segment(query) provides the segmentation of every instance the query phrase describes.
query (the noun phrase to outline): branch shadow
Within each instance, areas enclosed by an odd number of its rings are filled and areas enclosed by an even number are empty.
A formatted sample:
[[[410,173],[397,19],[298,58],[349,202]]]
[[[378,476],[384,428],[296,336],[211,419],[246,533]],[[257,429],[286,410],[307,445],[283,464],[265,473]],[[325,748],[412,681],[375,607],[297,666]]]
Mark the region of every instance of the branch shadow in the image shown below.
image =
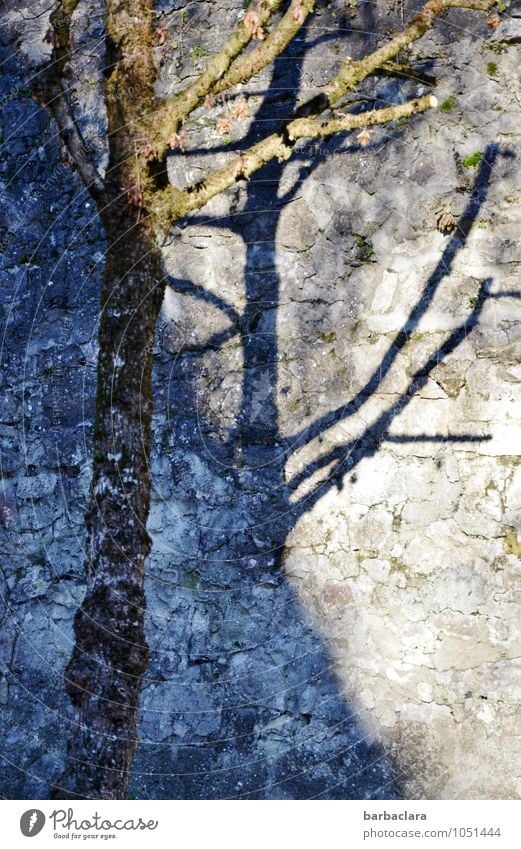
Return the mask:
[[[275,242],[282,211],[298,190],[298,183],[281,199],[276,195],[285,166],[274,162],[248,185],[242,214],[219,221],[219,226],[230,230],[245,243],[245,306],[241,316],[229,303],[184,279],[169,278],[169,287],[218,310],[230,320],[230,327],[206,343],[217,347],[239,333],[243,357],[240,413],[228,437],[220,441],[201,423],[190,419],[200,358],[192,347],[178,351],[169,375],[158,379],[176,387],[170,392],[176,410],[170,421],[174,445],[185,439],[183,451],[173,451],[173,483],[179,487],[192,477],[194,489],[177,494],[187,512],[196,503],[199,520],[197,529],[189,520],[179,551],[155,552],[153,573],[149,578],[149,638],[153,658],[142,694],[140,744],[133,769],[133,792],[139,795],[180,798],[398,798],[389,758],[371,737],[340,690],[332,657],[283,574],[284,541],[292,524],[284,475],[285,456],[280,444],[277,398],[278,362],[277,333],[280,281],[276,267]],[[281,122],[269,96],[258,113],[263,121]],[[165,608],[164,586],[168,584],[168,614],[154,623],[154,613]],[[283,59],[276,61],[273,80],[284,79]],[[160,710],[166,699],[176,706],[175,717]],[[291,71],[293,90],[298,90],[299,74],[293,64]],[[269,530],[263,518],[267,512],[274,520]],[[186,455],[197,454],[190,471]]]
[[[401,798],[396,755],[377,744],[341,690],[333,655],[284,574],[285,542],[297,523],[334,487],[340,490],[361,460],[375,455],[383,442],[478,442],[491,437],[472,434],[391,435],[391,425],[426,382],[435,367],[451,354],[477,326],[486,301],[493,296],[490,279],[484,280],[469,316],[412,376],[405,391],[352,441],[346,442],[310,462],[288,482],[285,475],[286,463],[297,450],[357,412],[377,391],[422,318],[465,244],[487,194],[499,147],[491,144],[486,150],[466,209],[410,314],[365,386],[353,398],[287,439],[281,435],[277,389],[280,379],[277,318],[280,305],[281,278],[277,269],[275,247],[282,210],[297,196],[300,179],[283,198],[277,197],[285,165],[271,162],[248,184],[242,212],[213,223],[240,238],[245,246],[244,311],[188,280],[171,277],[167,283],[174,291],[219,310],[231,324],[201,345],[189,345],[159,360],[157,383],[169,386],[170,481],[163,480],[165,491],[154,494],[151,528],[155,541],[151,572],[148,577],[150,665],[141,700],[141,743],[133,766],[132,792],[147,798],[330,798]],[[201,355],[223,347],[234,337],[239,337],[243,363],[238,373],[240,403],[235,425],[224,438],[216,435],[202,413],[194,420]],[[295,489],[325,468],[328,475],[295,502]],[[267,95],[258,114],[258,120],[279,122],[272,99]],[[273,82],[285,78],[282,58],[275,63]],[[296,91],[301,67],[295,63],[290,72]],[[190,222],[212,226],[212,219],[196,215]],[[302,170],[301,177],[309,176],[316,164]],[[170,526],[176,520],[174,546]]]

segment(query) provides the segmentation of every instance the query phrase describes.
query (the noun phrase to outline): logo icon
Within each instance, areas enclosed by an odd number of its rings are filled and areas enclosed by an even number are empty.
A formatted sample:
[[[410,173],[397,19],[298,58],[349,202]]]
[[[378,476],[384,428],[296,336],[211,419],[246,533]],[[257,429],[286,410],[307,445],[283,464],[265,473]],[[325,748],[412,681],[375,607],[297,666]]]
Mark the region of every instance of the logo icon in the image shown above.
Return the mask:
[[[20,821],[20,829],[23,835],[27,837],[32,837],[37,835],[42,829],[45,823],[45,815],[41,810],[35,809],[31,809],[22,814]]]

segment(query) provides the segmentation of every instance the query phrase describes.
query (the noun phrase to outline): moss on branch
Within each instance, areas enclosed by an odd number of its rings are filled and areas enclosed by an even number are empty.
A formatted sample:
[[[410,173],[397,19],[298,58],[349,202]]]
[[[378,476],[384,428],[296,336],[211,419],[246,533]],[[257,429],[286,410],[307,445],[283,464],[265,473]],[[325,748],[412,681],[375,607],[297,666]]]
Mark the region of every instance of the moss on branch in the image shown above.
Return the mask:
[[[162,231],[166,232],[173,223],[189,213],[202,207],[213,198],[232,186],[240,180],[247,179],[264,165],[275,158],[281,161],[289,159],[293,151],[293,145],[298,139],[323,137],[352,130],[365,128],[409,117],[437,106],[437,99],[431,94],[408,102],[356,115],[349,114],[337,117],[323,123],[307,118],[296,118],[286,124],[282,131],[270,135],[236,157],[227,165],[213,172],[200,182],[183,190],[168,188],[156,193],[150,210]]]
[[[145,195],[152,190],[152,183],[142,160],[138,155],[139,123],[144,112],[152,110],[155,104],[154,87],[156,72],[153,56],[153,23],[154,5],[153,0],[108,0],[106,19],[106,45],[108,74],[104,90],[108,125],[107,132],[110,156],[108,174],[109,187],[113,197],[119,196],[122,188],[128,192],[128,197],[138,210],[143,204]]]
[[[436,106],[437,99],[430,95],[397,105],[356,115],[348,114],[321,123],[315,119],[340,100],[346,93],[397,56],[403,48],[417,40],[431,28],[437,16],[447,9],[454,8],[489,11],[498,0],[429,0],[407,26],[380,48],[359,61],[345,60],[338,73],[320,93],[299,107],[294,117],[285,123],[279,132],[270,135],[233,160],[230,164],[211,173],[203,180],[182,190],[171,187],[156,190],[151,199],[150,212],[161,232],[166,232],[172,224],[190,212],[201,208],[210,200],[242,179],[247,179],[256,171],[273,158],[284,160],[291,156],[296,139],[322,137],[355,129],[361,129],[414,115]]]
[[[353,61],[347,58],[343,63],[339,72],[326,87],[325,92],[329,106],[336,104],[348,91],[352,90],[361,82],[373,74],[398,55],[401,50],[420,38],[432,27],[437,17],[443,12],[452,8],[459,8],[480,11],[488,11],[497,5],[497,0],[429,0],[414,17],[408,26],[391,39],[383,46],[361,60]]]
[[[218,81],[213,89],[213,94],[221,93],[238,84],[243,83],[255,76],[265,67],[281,54],[302,27],[306,19],[313,10],[316,0],[292,0],[288,10],[269,34],[265,41],[261,42],[256,48],[247,54],[239,57],[233,64],[223,78]]]
[[[289,124],[287,130],[289,138],[293,141],[302,138],[309,138],[326,137],[341,132],[364,128],[397,120],[410,117],[414,115],[436,107],[438,103],[437,99],[431,94],[426,96],[396,105],[355,115],[349,114],[334,118],[325,122],[321,122],[307,118],[296,119]]]
[[[177,95],[171,98],[154,111],[147,123],[156,151],[157,158],[162,158],[168,147],[168,138],[173,134],[177,133],[184,119],[203,102],[206,95],[213,90],[216,83],[223,78],[236,58],[253,39],[255,31],[259,31],[280,8],[283,0],[262,0],[258,5],[249,7],[250,21],[254,12],[257,16],[256,20],[257,29],[248,24],[248,15],[237,24],[223,49],[209,58],[203,71],[194,82]],[[250,55],[255,56],[258,52],[254,50]]]
[[[238,84],[248,81],[281,54],[297,33],[314,7],[316,0],[292,0],[286,12],[270,32],[267,38],[246,54],[242,52],[252,37],[245,39],[243,23],[239,24],[224,49],[211,57],[205,69],[195,82],[165,103],[154,115],[152,132],[158,160],[164,157],[168,147],[168,138],[179,130],[181,124],[195,108],[201,104],[208,93],[223,93]],[[385,66],[400,53],[402,49],[420,38],[433,24],[437,16],[447,9],[460,8],[487,11],[497,4],[497,0],[428,0],[406,28],[373,53],[356,62],[346,58],[338,73],[323,90],[322,107],[333,106],[348,92],[369,76]],[[258,8],[264,22],[277,10],[282,3],[265,0],[264,7]],[[322,108],[308,113],[314,115],[321,114]]]
[[[43,97],[56,122],[60,136],[70,155],[85,186],[97,202],[105,203],[105,195],[103,181],[88,150],[76,120],[68,96],[67,87],[63,82],[65,68],[70,59],[72,17],[80,0],[62,0],[49,16],[50,28],[45,39],[52,44],[51,57],[41,76]]]

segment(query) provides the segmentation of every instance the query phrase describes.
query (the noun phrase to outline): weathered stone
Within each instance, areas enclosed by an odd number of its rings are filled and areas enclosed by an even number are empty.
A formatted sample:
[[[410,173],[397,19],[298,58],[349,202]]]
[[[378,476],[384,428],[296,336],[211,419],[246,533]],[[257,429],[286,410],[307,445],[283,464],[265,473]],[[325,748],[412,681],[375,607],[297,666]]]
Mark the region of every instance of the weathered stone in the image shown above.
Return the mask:
[[[147,624],[152,656],[141,699],[141,740],[132,775],[132,795],[149,798],[290,798],[329,797],[520,798],[518,729],[521,676],[519,477],[519,270],[518,63],[516,17],[503,22],[490,39],[513,45],[496,56],[479,45],[468,30],[439,27],[414,49],[413,65],[437,77],[440,104],[455,92],[456,103],[405,125],[375,129],[371,146],[362,150],[351,136],[297,149],[294,160],[266,167],[250,185],[237,187],[176,228],[165,251],[169,280],[156,348],[151,559],[147,562]],[[46,113],[20,88],[45,53],[46,6],[41,0],[23,20],[18,5],[10,3],[5,23],[18,29],[19,53],[11,32],[4,40],[9,73],[1,81],[0,102],[4,107],[0,217],[2,317],[7,331],[1,368],[2,404],[0,446],[5,489],[1,506],[4,597],[9,604],[1,646],[6,669],[0,691],[6,721],[5,749],[17,755],[3,775],[2,794],[11,798],[41,798],[62,767],[69,715],[60,677],[70,650],[72,619],[82,596],[83,516],[88,490],[97,344],[98,288],[104,253],[103,237],[90,201],[60,154]],[[359,26],[329,42],[320,36],[337,32],[341,3],[322,13],[279,63],[273,84],[267,71],[248,85],[249,102],[262,130],[271,130],[294,108],[294,88],[322,85],[344,50],[360,56],[381,28],[400,26],[400,12],[380,3],[357,11]],[[97,4],[83,0],[74,21],[74,79],[82,128],[102,168],[107,164],[102,100],[102,32]],[[168,94],[200,68],[194,47],[212,50],[232,27],[241,3],[228,0],[191,21],[177,40],[184,4],[159,3],[172,22],[173,39],[163,54],[158,93]],[[184,183],[236,153],[212,129],[217,110],[198,110],[189,128],[190,150],[168,158],[171,178]],[[415,83],[386,78],[365,85],[364,96],[388,103],[421,93]],[[466,242],[435,229],[439,206],[474,219]],[[490,173],[466,161],[477,151],[490,163]],[[479,287],[489,277],[493,280],[481,310]],[[493,159],[496,139],[513,153]],[[483,73],[492,58],[498,67],[497,79]],[[252,343],[244,355],[240,333]]]

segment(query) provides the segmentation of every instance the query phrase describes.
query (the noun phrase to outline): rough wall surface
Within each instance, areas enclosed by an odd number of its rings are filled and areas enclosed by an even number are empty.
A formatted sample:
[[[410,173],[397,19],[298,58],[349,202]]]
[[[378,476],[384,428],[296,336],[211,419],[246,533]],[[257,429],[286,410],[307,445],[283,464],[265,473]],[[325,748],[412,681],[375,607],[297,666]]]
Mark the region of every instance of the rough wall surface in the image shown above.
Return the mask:
[[[520,335],[520,17],[512,5],[505,23],[492,32],[480,15],[453,13],[409,52],[415,79],[384,77],[362,89],[368,107],[423,93],[434,80],[441,109],[413,121],[377,130],[365,148],[353,136],[300,147],[292,162],[267,166],[252,183],[216,200],[172,233],[165,251],[169,280],[156,346],[154,492],[150,526],[155,545],[148,566],[148,633],[153,655],[141,702],[141,744],[134,766],[132,793],[139,798],[394,798],[520,798],[521,633],[519,615],[521,465]],[[46,15],[12,2],[3,35],[1,244],[2,252],[1,462],[2,630],[3,795],[10,798],[45,798],[47,782],[59,772],[70,715],[60,679],[71,647],[71,619],[82,594],[83,516],[87,492],[95,375],[97,290],[103,259],[103,236],[91,202],[62,156],[52,123],[32,97],[28,77],[45,52]],[[257,122],[236,121],[229,138],[215,133],[215,122],[230,106],[198,111],[188,126],[188,153],[171,158],[171,180],[191,180],[238,149],[290,113],[296,101],[324,82],[344,51],[355,56],[401,22],[401,8],[361,3],[354,18],[337,2],[320,13],[271,72],[243,88]],[[212,4],[163,4],[172,38],[158,53],[163,94],[182,84],[229,30],[242,3]],[[77,16],[75,86],[87,136],[103,161],[100,69],[102,22],[97,4],[83,3]],[[452,234],[437,230],[440,209],[451,213],[458,224]]]

